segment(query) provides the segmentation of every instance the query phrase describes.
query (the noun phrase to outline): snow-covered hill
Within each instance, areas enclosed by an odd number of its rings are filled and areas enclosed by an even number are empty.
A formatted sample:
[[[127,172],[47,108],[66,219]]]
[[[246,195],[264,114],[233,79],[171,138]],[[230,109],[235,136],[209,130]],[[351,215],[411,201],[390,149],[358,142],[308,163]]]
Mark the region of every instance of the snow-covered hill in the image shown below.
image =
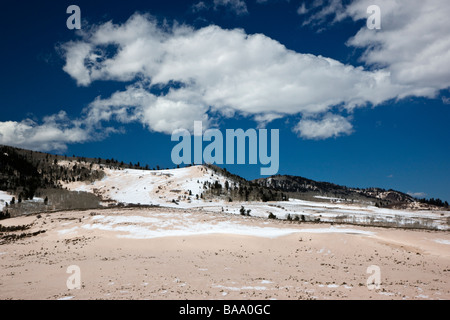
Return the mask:
[[[242,207],[249,211],[251,216],[265,218],[272,214],[278,219],[290,219],[302,221],[313,221],[396,227],[404,227],[449,230],[450,211],[426,210],[395,210],[359,204],[330,203],[328,198],[324,202],[308,201],[293,199],[286,201],[267,202],[257,201],[230,202],[223,198],[204,200],[199,196],[205,191],[204,182],[213,184],[217,181],[224,187],[226,180],[231,185],[236,182],[205,166],[194,166],[185,168],[153,171],[126,169],[122,170],[112,169],[105,169],[105,177],[101,180],[92,183],[86,182],[73,182],[64,184],[69,190],[90,192],[101,196],[105,202],[148,205],[158,205],[168,207],[187,208],[227,214],[241,214]]]
[[[193,166],[184,168],[154,171],[127,169],[122,170],[112,169],[105,169],[106,176],[101,180],[90,183],[88,182],[77,182],[63,183],[63,187],[67,187],[69,190],[90,192],[100,196],[106,201],[114,201],[119,203],[149,205],[174,206],[192,206],[199,205],[204,202],[200,198],[204,188],[204,183],[208,182],[212,184],[217,182],[224,186],[226,181],[231,185],[233,181],[215,173],[210,169],[204,166]]]
[[[387,209],[388,205],[399,201],[403,204],[402,194],[391,190],[385,191],[376,188],[364,189],[364,198],[357,190],[328,183],[317,182],[300,177],[284,176],[275,176],[259,181],[250,182],[223,169],[209,165],[166,170],[144,170],[140,165],[124,164],[114,160],[91,159],[51,155],[32,151],[0,146],[0,183],[6,192],[0,191],[0,212],[4,207],[6,202],[10,202],[14,195],[17,200],[21,194],[22,202],[8,207],[10,216],[26,215],[41,212],[74,209],[98,208],[98,199],[93,194],[101,197],[104,205],[136,204],[147,205],[157,205],[170,208],[182,208],[224,214],[249,215],[253,217],[285,219],[295,222],[327,222],[392,227],[402,227],[450,230],[450,211],[436,206],[420,205],[418,201],[408,202],[408,206],[398,206],[394,209]],[[72,192],[61,189],[61,186],[73,191],[85,192]],[[42,198],[48,198],[47,205]]]

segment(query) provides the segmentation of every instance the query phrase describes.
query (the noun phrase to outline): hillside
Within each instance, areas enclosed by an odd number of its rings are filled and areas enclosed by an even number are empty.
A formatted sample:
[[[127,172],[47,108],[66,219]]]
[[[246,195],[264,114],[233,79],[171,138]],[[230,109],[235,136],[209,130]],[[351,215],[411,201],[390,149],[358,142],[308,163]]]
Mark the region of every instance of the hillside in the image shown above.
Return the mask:
[[[0,191],[3,191],[0,201],[0,211],[8,212],[8,217],[26,213],[43,212],[52,210],[94,208],[101,206],[123,204],[158,205],[178,204],[180,202],[199,202],[217,199],[229,202],[236,201],[278,201],[287,199],[283,194],[250,182],[215,166],[205,166],[160,170],[159,166],[151,170],[147,164],[144,168],[138,164],[126,164],[113,159],[108,159],[60,156],[5,146],[0,146]],[[158,184],[158,189],[152,188]],[[186,181],[179,180],[186,177]]]
[[[225,174],[222,170],[216,167],[199,165],[182,168],[158,170],[114,169],[104,168],[105,178],[89,183],[82,181],[63,183],[63,187],[69,190],[93,193],[103,201],[115,204],[129,204],[171,206],[195,205],[214,200],[226,202],[243,201],[279,201],[286,200],[285,194],[257,185],[253,185],[245,179],[229,174]]]
[[[326,182],[319,182],[301,177],[280,175],[249,181],[222,168],[212,165],[191,166],[183,168],[150,170],[147,164],[144,168],[138,164],[126,164],[113,159],[87,158],[61,156],[4,146],[0,146],[0,211],[4,211],[1,217],[58,210],[96,208],[104,206],[132,205],[185,206],[194,207],[213,201],[224,203],[241,202],[251,202],[286,201],[290,198],[326,203],[338,203],[401,209],[440,210],[436,206],[420,202],[408,195],[398,191],[375,188],[362,189],[345,187]]]
[[[71,192],[62,188],[62,183],[72,181],[94,181],[102,178],[105,173],[101,170],[93,168],[93,162],[82,162],[81,158],[61,156],[4,146],[0,146],[0,192],[0,211],[3,211],[3,216],[13,216],[28,213],[42,212],[54,210],[71,209],[96,208],[100,206],[100,200],[95,196],[87,193]],[[61,166],[60,162],[70,158],[74,165],[70,167]]]
[[[290,197],[304,200],[315,201],[322,201],[326,200],[330,202],[345,203],[358,203],[370,205],[375,205],[381,207],[426,208],[426,204],[418,203],[416,199],[405,193],[391,189],[387,190],[380,188],[368,188],[364,189],[347,187],[327,182],[320,182],[298,176],[282,175],[278,175],[254,180],[253,182],[280,192],[284,192]]]

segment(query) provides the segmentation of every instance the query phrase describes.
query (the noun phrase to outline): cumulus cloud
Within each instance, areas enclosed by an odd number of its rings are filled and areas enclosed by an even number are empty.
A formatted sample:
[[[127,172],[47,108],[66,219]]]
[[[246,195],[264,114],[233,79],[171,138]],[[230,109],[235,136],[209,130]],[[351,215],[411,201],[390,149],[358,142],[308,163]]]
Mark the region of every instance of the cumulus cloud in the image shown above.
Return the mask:
[[[255,120],[264,124],[279,117],[296,114],[313,115],[324,115],[336,104],[349,111],[369,103],[375,105],[408,92],[408,86],[401,86],[391,82],[390,72],[386,70],[367,71],[360,67],[354,67],[326,57],[298,53],[290,50],[278,42],[262,34],[247,34],[241,29],[226,30],[213,25],[197,30],[186,25],[161,26],[152,16],[135,14],[126,23],[119,25],[108,22],[86,31],[81,39],[64,44],[66,63],[64,70],[82,86],[90,85],[93,81],[129,81],[136,79],[134,85],[107,98],[97,98],[90,106],[91,119],[106,120],[110,114],[120,122],[139,121],[147,126],[150,130],[168,133],[176,126],[193,127],[187,123],[195,119],[208,121],[208,110],[226,117],[238,112],[247,116],[253,116]],[[152,88],[169,87],[168,93],[158,96],[151,93]],[[114,47],[113,54],[105,48]]]
[[[435,97],[439,90],[448,88],[450,84],[450,73],[445,66],[450,65],[450,23],[450,2],[437,0],[413,0],[406,2],[402,1],[380,0],[375,3],[371,0],[358,0],[349,2],[341,0],[333,0],[323,1],[314,1],[310,8],[311,14],[305,19],[304,24],[315,26],[330,27],[346,18],[356,21],[368,19],[367,7],[374,4],[379,5],[381,12],[381,30],[370,30],[365,25],[354,36],[349,39],[347,45],[365,50],[360,60],[370,67],[389,71],[392,83],[409,87],[403,94],[399,94],[400,99],[406,95],[412,95],[428,97]]]
[[[378,32],[373,32],[367,28],[363,28],[353,37],[348,41],[349,45],[365,49],[362,60],[369,65],[386,67],[391,73],[392,82],[410,86],[412,94],[430,97],[435,96],[438,90],[448,88],[450,84],[450,73],[447,67],[450,63],[450,18],[450,2],[435,0],[415,0],[407,2],[382,0],[377,2],[381,10],[382,29]],[[355,20],[367,18],[366,10],[371,1],[359,1],[351,4],[346,10],[347,14]]]
[[[164,96],[156,96],[140,86],[130,86],[124,91],[114,93],[110,98],[102,99],[100,97],[94,100],[84,111],[86,115],[85,121],[92,127],[99,123],[111,121],[116,121],[122,123],[139,122],[145,125],[151,131],[171,134],[174,130],[184,128],[193,131],[194,121],[202,121],[204,126],[208,127],[209,123],[209,119],[206,113],[208,109],[206,105],[184,101],[175,97],[170,93]]]
[[[60,113],[45,117],[41,125],[29,119],[18,122],[12,121],[0,122],[0,144],[11,145],[28,149],[44,151],[57,150],[62,151],[66,149],[67,143],[76,143],[90,141],[92,137],[87,129],[82,128],[80,123],[69,120],[65,112],[61,111]]]
[[[60,45],[65,63],[63,70],[73,78],[79,86],[88,86],[97,81],[126,81],[128,86],[108,97],[98,97],[84,110],[80,120],[72,121],[56,117],[45,118],[41,124],[30,121],[0,123],[0,143],[7,143],[17,136],[18,146],[40,145],[43,150],[64,148],[66,143],[87,141],[92,133],[100,131],[103,122],[115,121],[119,123],[139,122],[152,131],[168,133],[180,128],[192,128],[194,120],[204,120],[204,129],[216,121],[207,115],[231,117],[238,113],[254,119],[262,127],[272,120],[291,115],[302,117],[293,130],[306,139],[323,139],[348,134],[353,130],[349,118],[339,115],[337,110],[350,114],[354,108],[379,104],[387,100],[413,96],[434,97],[438,91],[450,87],[450,74],[446,68],[450,63],[450,21],[447,17],[450,10],[450,3],[434,0],[422,1],[414,0],[406,5],[396,1],[379,0],[382,17],[382,29],[375,31],[364,27],[348,41],[348,45],[363,49],[362,61],[366,68],[347,65],[330,58],[288,50],[284,45],[262,34],[247,34],[241,29],[228,30],[212,25],[199,29],[184,25],[161,23],[150,15],[135,14],[122,24],[108,22],[82,29],[77,39]],[[337,0],[316,0],[300,6],[300,12],[312,25],[330,21],[337,23],[346,17],[356,21],[367,18],[366,10],[371,1],[354,1],[347,5]],[[199,1],[197,8],[241,7],[241,13],[247,10],[239,0]]]
[[[350,134],[353,130],[352,126],[348,119],[340,115],[333,114],[328,112],[323,118],[319,120],[315,119],[302,119],[294,129],[294,131],[298,133],[300,137],[308,139],[313,139],[317,140],[322,139],[341,136]]]

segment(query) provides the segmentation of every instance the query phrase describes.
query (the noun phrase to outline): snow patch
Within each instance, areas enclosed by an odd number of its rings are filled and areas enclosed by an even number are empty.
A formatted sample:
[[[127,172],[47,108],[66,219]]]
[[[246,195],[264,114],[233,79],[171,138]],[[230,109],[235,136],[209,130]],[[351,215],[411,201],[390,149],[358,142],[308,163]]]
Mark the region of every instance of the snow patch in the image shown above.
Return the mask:
[[[450,245],[450,240],[440,239],[435,239],[434,241],[438,243],[449,245]]]
[[[342,286],[346,289],[351,289],[354,287],[352,286],[346,285]]]
[[[0,191],[0,210],[1,212],[6,205],[6,203],[10,203],[11,199],[12,201],[13,196],[3,191]]]
[[[377,293],[381,295],[392,296],[396,294],[389,292],[388,292],[379,292]]]
[[[230,291],[234,291],[251,290],[262,291],[267,290],[267,288],[263,286],[252,286],[234,287],[229,287],[221,285],[214,285],[211,287],[225,289]]]
[[[76,232],[77,229],[79,229],[79,227],[72,227],[74,228],[59,230],[58,233],[59,235],[63,235],[72,233]]]
[[[209,221],[199,221],[195,216],[176,213],[167,213],[163,214],[154,214],[150,217],[140,216],[95,216],[92,220],[92,224],[87,224],[81,227],[88,230],[100,230],[124,233],[117,236],[119,237],[141,239],[145,239],[174,236],[183,236],[213,234],[229,234],[270,238],[275,238],[296,233],[347,233],[369,235],[373,235],[373,232],[344,228],[334,228],[296,229],[268,227],[263,227],[244,225],[236,221],[216,221],[213,219]],[[78,227],[59,231],[60,234],[64,234],[74,232]]]

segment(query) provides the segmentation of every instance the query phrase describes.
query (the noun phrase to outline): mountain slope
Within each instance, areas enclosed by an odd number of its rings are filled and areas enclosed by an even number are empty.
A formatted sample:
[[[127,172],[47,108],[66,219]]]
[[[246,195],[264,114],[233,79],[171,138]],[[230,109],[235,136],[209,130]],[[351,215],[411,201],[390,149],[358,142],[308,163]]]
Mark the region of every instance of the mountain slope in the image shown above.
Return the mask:
[[[326,182],[319,182],[309,179],[297,176],[283,175],[278,175],[265,178],[257,179],[253,181],[258,184],[276,190],[287,193],[290,197],[307,200],[321,201],[325,199],[333,200],[337,202],[357,202],[381,206],[398,205],[403,205],[415,202],[415,199],[404,193],[393,190],[387,190],[379,188],[371,188],[363,189],[346,187]]]
[[[229,202],[254,200],[258,201],[281,200],[285,199],[282,194],[260,186],[252,186],[250,182],[240,177],[229,174],[223,174],[222,170],[216,167],[199,165],[182,168],[162,170],[108,169],[104,169],[105,175],[103,179],[91,182],[82,181],[63,183],[63,187],[73,191],[83,191],[93,193],[101,198],[104,202],[149,205],[174,206],[192,205],[211,200],[223,200]],[[62,165],[67,165],[63,161]]]
[[[147,165],[145,170],[138,164],[125,164],[114,159],[86,158],[61,156],[4,146],[0,146],[0,191],[4,191],[18,199],[31,201],[37,195],[42,203],[48,196],[48,204],[16,204],[8,210],[16,209],[16,214],[62,209],[88,208],[100,205],[100,201],[114,205],[122,203],[133,204],[171,206],[192,206],[203,201],[220,200],[226,202],[243,201],[283,201],[293,198],[321,202],[358,203],[365,206],[374,205],[381,207],[391,207],[415,209],[428,209],[434,207],[427,204],[420,204],[412,197],[401,192],[376,188],[361,189],[342,186],[326,182],[319,182],[301,177],[280,175],[248,181],[242,177],[232,174],[225,169],[212,165],[203,165],[176,169],[150,170]]]

